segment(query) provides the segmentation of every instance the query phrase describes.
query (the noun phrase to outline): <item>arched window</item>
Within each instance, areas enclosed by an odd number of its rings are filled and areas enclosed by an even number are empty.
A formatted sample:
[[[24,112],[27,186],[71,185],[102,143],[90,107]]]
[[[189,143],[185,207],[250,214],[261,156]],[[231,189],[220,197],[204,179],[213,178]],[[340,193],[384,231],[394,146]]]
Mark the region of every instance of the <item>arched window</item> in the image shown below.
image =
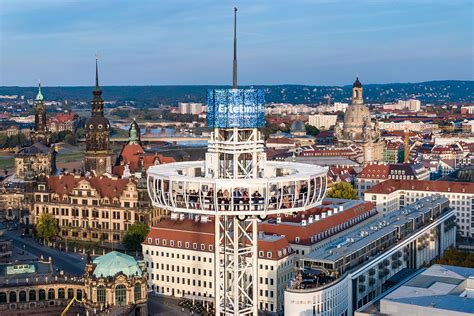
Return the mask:
[[[115,289],[115,294],[116,300],[115,304],[118,306],[125,306],[126,304],[126,287],[123,285],[117,285]]]
[[[46,298],[46,294],[44,289],[40,289],[39,292],[39,298],[40,302],[41,300],[45,300]]]
[[[54,289],[49,289],[48,292],[48,300],[54,300],[55,298],[55,293]]]
[[[17,300],[17,295],[15,291],[11,291],[9,294],[9,302],[11,303],[15,303]]]
[[[134,296],[135,302],[141,299],[141,285],[140,283],[136,283],[134,286]]]
[[[58,291],[58,299],[65,299],[65,292],[64,288],[59,288]]]
[[[76,293],[76,296],[77,300],[82,300],[82,290],[80,289],[78,289]]]
[[[30,290],[29,293],[29,301],[36,301],[36,291],[34,290]]]
[[[67,293],[67,298],[70,299],[72,299],[74,296],[74,290],[71,288],[70,287],[67,291],[68,295]]]
[[[97,289],[97,302],[100,303],[105,304],[106,300],[106,291],[104,286],[99,286]]]
[[[5,292],[0,292],[0,303],[6,303],[7,299],[5,298],[7,297]]]
[[[26,291],[20,291],[19,294],[19,302],[26,302]]]

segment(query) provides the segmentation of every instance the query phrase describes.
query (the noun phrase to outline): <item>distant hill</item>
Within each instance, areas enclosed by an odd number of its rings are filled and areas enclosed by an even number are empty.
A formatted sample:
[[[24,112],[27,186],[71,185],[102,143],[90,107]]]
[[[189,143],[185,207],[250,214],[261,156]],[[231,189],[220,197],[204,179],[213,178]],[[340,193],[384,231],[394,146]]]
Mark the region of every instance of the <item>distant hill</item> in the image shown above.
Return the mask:
[[[381,103],[394,101],[400,99],[416,98],[425,103],[443,104],[448,103],[474,102],[474,81],[467,81],[448,80],[444,81],[432,81],[416,83],[364,84],[364,97],[367,103]],[[156,106],[160,104],[166,104],[175,105],[179,102],[206,102],[206,90],[214,88],[223,88],[227,86],[204,86],[106,86],[102,88],[104,100],[121,102],[128,101],[134,101],[138,107]],[[351,94],[351,86],[321,86],[299,85],[277,85],[273,86],[254,86],[265,89],[267,102],[275,102],[317,104],[327,102],[325,96],[330,95],[332,101],[341,102],[349,101]],[[43,94],[47,100],[89,101],[92,96],[92,87],[43,87]],[[0,87],[0,95],[23,95],[27,98],[32,98],[36,95],[37,87]]]

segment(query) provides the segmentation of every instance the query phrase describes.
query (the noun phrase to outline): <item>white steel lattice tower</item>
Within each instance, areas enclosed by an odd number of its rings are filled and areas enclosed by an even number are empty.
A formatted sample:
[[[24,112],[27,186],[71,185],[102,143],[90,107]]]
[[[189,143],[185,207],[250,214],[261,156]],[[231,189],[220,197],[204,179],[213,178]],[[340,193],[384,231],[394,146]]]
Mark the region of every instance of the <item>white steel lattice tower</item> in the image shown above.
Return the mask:
[[[290,162],[266,161],[263,136],[258,129],[264,126],[264,102],[263,91],[254,89],[237,89],[237,75],[235,21],[234,14],[234,76],[232,89],[210,90],[208,94],[207,126],[213,128],[209,142],[205,161],[183,162],[154,166],[148,169],[148,190],[154,206],[172,211],[172,218],[178,219],[187,214],[200,221],[215,221],[215,306],[217,315],[257,315],[258,232],[256,223],[270,215],[302,211],[319,205],[326,191],[326,169],[319,166]]]

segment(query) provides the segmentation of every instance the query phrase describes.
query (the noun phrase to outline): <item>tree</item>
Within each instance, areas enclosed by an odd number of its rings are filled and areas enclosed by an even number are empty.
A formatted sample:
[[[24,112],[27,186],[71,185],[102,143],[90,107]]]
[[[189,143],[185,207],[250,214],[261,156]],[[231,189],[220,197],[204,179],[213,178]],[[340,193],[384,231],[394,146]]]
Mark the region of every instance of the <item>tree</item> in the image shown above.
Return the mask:
[[[35,227],[36,231],[36,235],[46,241],[49,241],[59,233],[59,229],[56,221],[51,214],[47,213],[42,213],[44,214],[41,214]]]
[[[141,223],[138,223],[131,225],[128,230],[124,237],[123,242],[127,249],[133,251],[139,251],[141,248],[141,244],[144,240],[148,234],[150,229],[149,229],[148,225]]]
[[[327,197],[337,198],[348,199],[357,199],[357,193],[350,183],[341,181],[337,183],[330,189],[326,195],[327,195]]]
[[[70,133],[65,136],[65,142],[69,144],[70,145],[76,145],[77,141],[76,143],[76,138],[74,134]]]
[[[311,125],[307,124],[305,125],[307,134],[313,136],[317,136],[319,133],[320,132],[319,129]]]

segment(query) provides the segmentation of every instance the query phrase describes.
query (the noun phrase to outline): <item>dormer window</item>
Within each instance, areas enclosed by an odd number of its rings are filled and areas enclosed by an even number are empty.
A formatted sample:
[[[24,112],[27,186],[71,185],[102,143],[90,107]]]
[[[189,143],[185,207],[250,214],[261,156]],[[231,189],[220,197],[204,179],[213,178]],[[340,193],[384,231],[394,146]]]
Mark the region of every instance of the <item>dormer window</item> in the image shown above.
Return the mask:
[[[148,244],[152,244],[152,238],[148,238]]]
[[[177,244],[180,249],[182,246],[182,241],[178,241],[178,243]]]
[[[185,248],[189,248],[190,247],[190,243],[188,242],[185,243]]]
[[[159,245],[159,238],[156,238],[155,240],[155,244],[158,245]]]
[[[296,237],[295,240],[296,243],[299,243],[300,241],[300,237]]]
[[[162,245],[165,246],[166,246],[166,243],[167,245],[166,239],[163,239],[162,241]]]
[[[272,258],[272,253],[273,252],[269,251],[268,250],[267,255],[268,258]]]
[[[193,243],[193,249],[197,249],[197,243]]]
[[[259,257],[263,257],[264,255],[264,251],[259,251]]]

